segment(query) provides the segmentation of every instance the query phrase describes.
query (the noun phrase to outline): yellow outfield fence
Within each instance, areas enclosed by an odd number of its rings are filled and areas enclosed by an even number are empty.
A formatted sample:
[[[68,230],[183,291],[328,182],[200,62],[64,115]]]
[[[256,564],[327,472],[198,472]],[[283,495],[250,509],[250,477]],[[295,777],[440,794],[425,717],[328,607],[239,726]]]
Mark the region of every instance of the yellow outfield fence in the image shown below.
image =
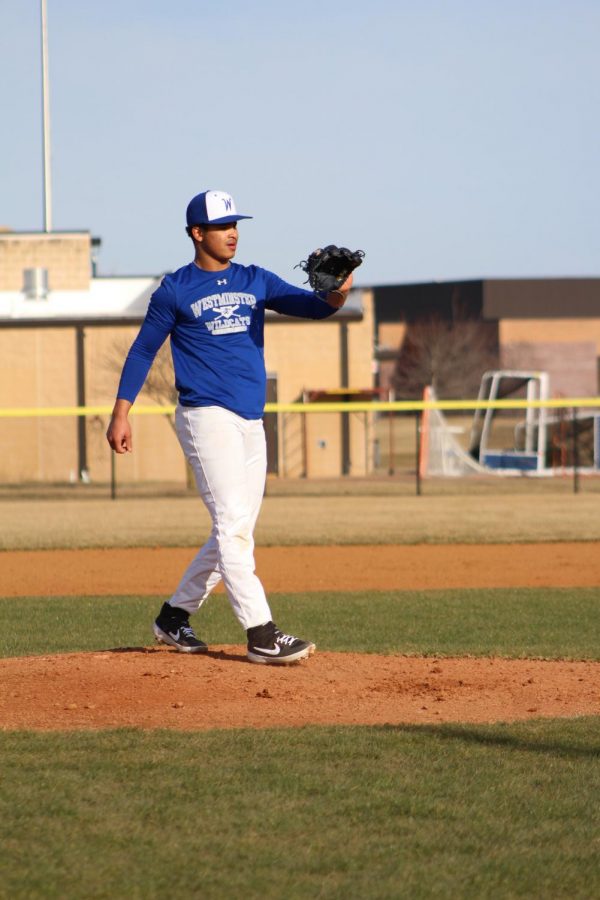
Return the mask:
[[[418,412],[426,410],[457,411],[472,411],[480,409],[565,409],[600,408],[600,397],[589,397],[585,398],[556,398],[548,400],[495,400],[491,401],[473,400],[399,401],[310,402],[306,403],[266,403],[264,413],[305,413],[404,412]],[[111,415],[113,406],[74,406],[72,407],[48,407],[0,408],[0,418],[13,418]],[[169,415],[175,413],[176,405],[155,406],[133,405],[129,413],[133,415]]]
[[[269,472],[284,479],[407,474],[416,476],[416,492],[420,494],[420,478],[438,475],[432,456],[439,444],[448,458],[448,442],[454,442],[456,454],[468,455],[464,439],[454,439],[451,435],[467,432],[466,420],[479,411],[493,410],[517,413],[529,435],[534,423],[529,411],[555,411],[545,421],[558,423],[548,435],[548,453],[538,450],[539,466],[562,472],[584,470],[600,475],[600,396],[544,399],[349,400],[266,403],[265,412]],[[111,494],[115,495],[116,478],[115,459],[106,442],[105,430],[113,405],[0,407],[0,483],[7,485],[76,482],[111,483]],[[119,459],[119,475],[124,484],[175,482],[181,478],[181,458],[177,442],[172,440],[175,405],[132,405],[130,415],[148,419],[137,424],[138,438],[134,461]],[[435,411],[453,413],[440,438],[430,423]],[[520,426],[510,415],[502,422],[501,439]],[[583,419],[594,423],[583,436]],[[525,452],[530,454],[531,439],[527,438]],[[170,420],[164,426],[157,417]]]

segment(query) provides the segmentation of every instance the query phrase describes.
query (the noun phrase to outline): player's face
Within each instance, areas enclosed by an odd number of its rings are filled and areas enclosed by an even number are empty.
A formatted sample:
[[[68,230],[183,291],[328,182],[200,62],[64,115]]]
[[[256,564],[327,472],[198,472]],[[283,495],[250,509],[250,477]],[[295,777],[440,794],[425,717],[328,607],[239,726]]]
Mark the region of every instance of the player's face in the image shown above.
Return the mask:
[[[194,235],[199,242],[202,252],[211,259],[219,263],[226,264],[235,256],[238,238],[237,223],[207,225],[194,230]]]

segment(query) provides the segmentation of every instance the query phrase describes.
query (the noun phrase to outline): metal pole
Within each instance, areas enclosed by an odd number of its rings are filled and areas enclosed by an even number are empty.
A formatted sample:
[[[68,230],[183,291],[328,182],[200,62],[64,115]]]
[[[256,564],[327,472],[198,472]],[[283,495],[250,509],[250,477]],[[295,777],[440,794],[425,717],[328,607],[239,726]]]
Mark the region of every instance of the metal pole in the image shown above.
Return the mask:
[[[302,470],[300,478],[308,478],[308,448],[307,425],[307,415],[304,413],[299,413],[301,421],[301,432],[302,454]],[[303,389],[303,403],[306,403],[308,399],[307,391]]]
[[[349,386],[349,358],[348,335],[348,324],[345,322],[340,322],[340,387],[346,390]],[[350,447],[350,422],[348,413],[341,413],[341,469],[342,475],[349,475],[351,470]],[[344,397],[344,401],[348,402],[349,398],[347,394]]]
[[[42,118],[43,140],[43,197],[44,219],[44,232],[52,232],[52,199],[50,153],[50,114],[49,91],[48,56],[47,23],[47,0],[41,0],[41,41],[42,63]]]
[[[75,327],[76,345],[76,379],[77,401],[78,406],[86,407],[85,361],[85,328],[79,324]],[[78,465],[79,479],[86,484],[89,480],[87,452],[86,417],[82,415],[77,418],[78,444]]]
[[[395,474],[395,463],[394,458],[395,454],[394,439],[394,415],[391,410],[388,414],[388,475],[391,476]],[[392,401],[395,400],[395,391],[388,389],[388,401]]]
[[[573,445],[572,449],[573,453],[573,493],[579,493],[579,450],[577,409],[573,407],[572,414],[573,418],[572,433],[572,437]]]
[[[115,500],[117,495],[116,474],[116,454],[111,448],[110,452],[111,466],[111,499]]]
[[[300,478],[308,478],[308,447],[306,414],[300,413],[301,423],[302,447],[302,470]]]
[[[415,459],[416,481],[415,483],[416,487],[416,495],[421,496],[421,484],[420,461],[420,414],[417,410],[415,413]]]

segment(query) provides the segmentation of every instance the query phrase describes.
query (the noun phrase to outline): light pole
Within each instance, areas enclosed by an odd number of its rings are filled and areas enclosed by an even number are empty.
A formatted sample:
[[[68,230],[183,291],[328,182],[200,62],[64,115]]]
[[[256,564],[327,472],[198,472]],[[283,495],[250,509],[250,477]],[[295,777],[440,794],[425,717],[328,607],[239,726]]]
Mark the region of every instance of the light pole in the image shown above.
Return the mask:
[[[49,233],[52,229],[52,208],[50,141],[50,113],[48,67],[47,15],[47,0],[41,0],[41,40],[42,62],[42,117],[43,139],[43,185],[44,231]]]

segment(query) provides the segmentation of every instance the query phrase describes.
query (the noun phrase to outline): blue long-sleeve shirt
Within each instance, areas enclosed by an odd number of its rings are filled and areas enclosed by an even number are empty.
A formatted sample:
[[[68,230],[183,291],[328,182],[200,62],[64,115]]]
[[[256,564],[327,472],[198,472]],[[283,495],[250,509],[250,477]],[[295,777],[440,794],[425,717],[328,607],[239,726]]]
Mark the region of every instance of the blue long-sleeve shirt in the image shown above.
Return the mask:
[[[290,316],[322,320],[337,311],[314,293],[288,284],[273,273],[255,266],[246,267],[233,263],[225,270],[210,273],[191,263],[165,277],[151,298],[145,319],[125,361],[117,396],[133,403],[143,385],[156,354],[166,338],[170,335],[175,377],[180,403],[185,406],[218,406],[226,408],[247,419],[260,418],[263,414],[266,391],[266,377],[264,361],[264,317],[266,308]]]

